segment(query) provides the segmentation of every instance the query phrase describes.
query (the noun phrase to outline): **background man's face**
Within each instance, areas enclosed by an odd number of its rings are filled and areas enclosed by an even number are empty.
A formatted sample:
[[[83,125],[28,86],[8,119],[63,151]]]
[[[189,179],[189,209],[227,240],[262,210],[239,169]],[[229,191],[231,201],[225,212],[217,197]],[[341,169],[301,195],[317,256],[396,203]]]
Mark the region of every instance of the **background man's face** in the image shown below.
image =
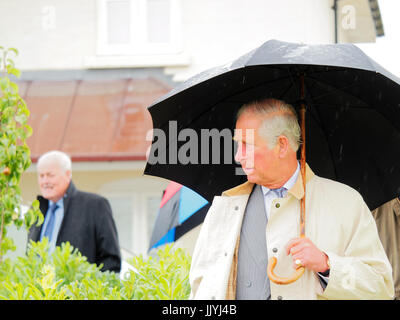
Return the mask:
[[[38,182],[41,194],[46,199],[56,202],[63,196],[67,189],[71,180],[70,175],[70,171],[63,171],[60,166],[56,161],[52,160],[45,160],[38,167]]]

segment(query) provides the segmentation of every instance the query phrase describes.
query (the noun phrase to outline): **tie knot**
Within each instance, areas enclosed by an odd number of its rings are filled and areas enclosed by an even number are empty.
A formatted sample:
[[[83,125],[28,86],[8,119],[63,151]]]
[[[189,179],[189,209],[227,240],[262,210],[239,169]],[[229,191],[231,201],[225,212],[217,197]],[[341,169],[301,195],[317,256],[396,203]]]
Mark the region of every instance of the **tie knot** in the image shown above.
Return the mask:
[[[57,203],[53,203],[50,208],[51,212],[54,213],[57,209],[59,207]]]
[[[286,189],[285,187],[280,187],[282,188],[273,189],[274,192],[281,198],[285,197],[284,196],[284,193]]]

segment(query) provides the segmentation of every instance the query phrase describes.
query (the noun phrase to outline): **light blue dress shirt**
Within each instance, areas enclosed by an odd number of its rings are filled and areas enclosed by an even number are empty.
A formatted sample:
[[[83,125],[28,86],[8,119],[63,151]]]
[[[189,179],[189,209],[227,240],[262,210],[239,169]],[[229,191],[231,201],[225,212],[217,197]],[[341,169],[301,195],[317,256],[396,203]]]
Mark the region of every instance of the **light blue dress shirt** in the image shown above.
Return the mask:
[[[55,216],[54,227],[52,234],[51,239],[49,239],[49,253],[52,253],[55,249],[57,239],[60,228],[64,215],[64,209],[63,198],[61,198],[57,203],[58,207],[55,212]],[[48,208],[43,225],[42,230],[41,228],[40,240],[44,239],[43,238],[44,232],[45,231],[50,218],[51,212],[51,208],[54,202],[49,200],[49,204]]]
[[[271,205],[273,200],[277,198],[285,197],[287,193],[287,191],[293,187],[298,177],[299,172],[300,170],[300,166],[299,162],[297,162],[298,164],[295,172],[283,186],[282,194],[279,194],[279,191],[276,189],[270,189],[264,186],[261,186],[264,196],[264,200],[267,217],[269,220],[269,213]]]

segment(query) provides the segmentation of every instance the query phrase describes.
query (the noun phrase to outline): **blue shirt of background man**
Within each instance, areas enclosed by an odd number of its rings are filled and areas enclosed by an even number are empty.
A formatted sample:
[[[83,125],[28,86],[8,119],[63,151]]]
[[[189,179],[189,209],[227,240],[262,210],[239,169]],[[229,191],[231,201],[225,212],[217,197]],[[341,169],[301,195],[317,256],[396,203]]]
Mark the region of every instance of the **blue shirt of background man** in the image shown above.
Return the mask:
[[[58,208],[56,209],[55,214],[55,218],[53,231],[51,237],[51,239],[49,239],[49,253],[52,253],[55,249],[57,239],[60,228],[64,215],[64,211],[63,198],[61,198],[61,199],[57,201]],[[49,199],[49,204],[43,224],[41,231],[40,238],[41,241],[43,239],[44,231],[45,231],[51,215],[51,209],[53,206],[54,202],[50,200]]]

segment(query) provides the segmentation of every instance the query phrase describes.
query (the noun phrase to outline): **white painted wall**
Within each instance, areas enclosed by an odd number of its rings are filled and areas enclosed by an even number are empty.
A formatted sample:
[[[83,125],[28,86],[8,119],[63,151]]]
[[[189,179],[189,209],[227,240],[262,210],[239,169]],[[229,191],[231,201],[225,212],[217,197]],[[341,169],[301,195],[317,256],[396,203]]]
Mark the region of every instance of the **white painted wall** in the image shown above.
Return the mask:
[[[16,47],[20,52],[16,66],[23,70],[69,69],[82,69],[83,56],[94,53],[96,26],[95,22],[96,14],[96,0],[77,0],[2,0],[0,4],[0,45],[7,47]]]
[[[184,15],[183,19],[185,48],[191,58],[190,66],[183,68],[167,68],[168,73],[176,74],[175,80],[181,80],[211,67],[224,64],[257,47],[266,41],[272,39],[295,42],[318,43],[332,43],[334,39],[334,13],[331,7],[331,0],[253,0],[249,1],[239,0],[206,0],[200,1],[191,0],[182,2]]]
[[[183,51],[176,54],[162,55],[126,55],[98,56],[96,50],[98,4],[97,0],[34,0],[1,0],[0,5],[0,45],[7,47],[16,47],[20,52],[16,65],[23,70],[40,70],[124,67],[169,66],[167,73],[175,75],[175,80],[179,81],[211,67],[225,63],[258,46],[269,39],[311,43],[331,43],[334,39],[334,14],[331,8],[333,0],[201,0],[179,0],[182,20]]]

